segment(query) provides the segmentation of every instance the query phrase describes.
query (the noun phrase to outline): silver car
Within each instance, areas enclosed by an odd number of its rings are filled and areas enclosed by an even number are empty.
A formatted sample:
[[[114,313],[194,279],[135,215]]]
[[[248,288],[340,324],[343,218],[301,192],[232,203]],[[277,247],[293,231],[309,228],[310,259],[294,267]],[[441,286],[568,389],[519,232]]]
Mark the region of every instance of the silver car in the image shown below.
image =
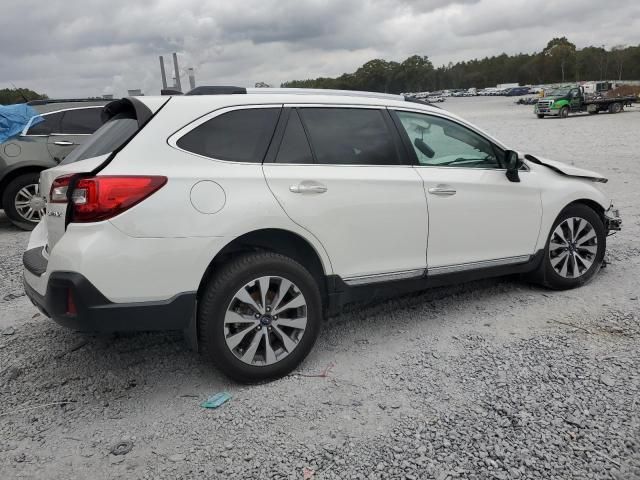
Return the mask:
[[[10,139],[0,145],[0,194],[1,206],[12,223],[21,228],[31,230],[40,220],[44,212],[45,202],[38,189],[39,173],[43,170],[56,166],[75,148],[80,145],[102,124],[101,115],[102,108],[108,101],[92,100],[36,100],[28,103],[43,117],[44,121],[33,124],[34,116],[19,135]]]

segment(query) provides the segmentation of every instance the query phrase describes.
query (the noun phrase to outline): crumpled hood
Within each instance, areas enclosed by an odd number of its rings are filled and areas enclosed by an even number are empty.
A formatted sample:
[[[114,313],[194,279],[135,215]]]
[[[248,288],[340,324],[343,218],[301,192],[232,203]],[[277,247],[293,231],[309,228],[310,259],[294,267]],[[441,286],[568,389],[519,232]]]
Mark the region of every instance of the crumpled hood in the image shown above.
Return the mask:
[[[524,158],[534,163],[546,166],[559,173],[568,176],[588,179],[597,182],[606,183],[609,179],[596,172],[580,168],[561,162],[547,159],[540,157],[535,157],[529,154],[525,154]]]

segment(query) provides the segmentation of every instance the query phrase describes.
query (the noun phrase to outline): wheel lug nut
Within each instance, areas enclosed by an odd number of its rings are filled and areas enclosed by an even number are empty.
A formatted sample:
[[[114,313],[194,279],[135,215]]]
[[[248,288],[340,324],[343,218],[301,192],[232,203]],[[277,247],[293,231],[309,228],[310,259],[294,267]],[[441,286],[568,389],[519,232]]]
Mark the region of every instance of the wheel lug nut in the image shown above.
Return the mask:
[[[258,327],[257,325],[257,330],[261,330],[262,327],[259,325]]]
[[[259,319],[260,318],[260,314],[256,313],[255,316],[256,319]]]
[[[278,318],[278,316],[276,315],[272,318],[275,320],[279,319]]]

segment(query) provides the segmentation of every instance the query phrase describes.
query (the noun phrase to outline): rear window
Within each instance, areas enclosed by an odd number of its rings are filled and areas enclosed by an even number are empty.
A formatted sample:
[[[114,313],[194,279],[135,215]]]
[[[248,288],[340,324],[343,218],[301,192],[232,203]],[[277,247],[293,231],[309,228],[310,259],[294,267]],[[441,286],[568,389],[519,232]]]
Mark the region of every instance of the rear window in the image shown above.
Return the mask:
[[[280,112],[281,108],[253,108],[231,111],[215,117],[198,126],[179,139],[175,144],[182,149],[200,155],[216,159],[239,162],[261,163],[271,140]]]
[[[98,129],[86,142],[71,152],[60,164],[67,164],[110,153],[117,149],[125,143],[137,132],[139,127],[136,119],[131,113],[122,113],[115,116]]]
[[[68,110],[64,113],[61,123],[59,132],[53,132],[72,135],[73,134],[93,134],[103,123],[101,119],[101,115],[102,107],[97,107],[95,108],[91,108]]]

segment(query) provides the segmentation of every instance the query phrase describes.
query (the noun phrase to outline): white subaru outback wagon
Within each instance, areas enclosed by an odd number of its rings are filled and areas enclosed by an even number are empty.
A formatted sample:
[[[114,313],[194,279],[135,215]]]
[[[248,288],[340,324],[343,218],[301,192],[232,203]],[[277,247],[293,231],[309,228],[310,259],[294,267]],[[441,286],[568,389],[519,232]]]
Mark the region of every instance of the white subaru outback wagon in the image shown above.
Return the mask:
[[[462,119],[439,108],[397,96],[353,92],[219,87],[202,87],[184,96],[126,98],[107,104],[102,115],[108,120],[90,139],[57,166],[41,173],[41,192],[48,192],[46,215],[32,233],[23,261],[26,293],[40,310],[62,325],[83,331],[183,329],[199,350],[229,376],[245,383],[282,376],[296,367],[312,349],[324,317],[347,303],[383,292],[400,292],[518,272],[553,289],[575,288],[593,278],[603,262],[607,233],[620,228],[620,219],[601,188],[606,179],[594,172],[517,152]]]

